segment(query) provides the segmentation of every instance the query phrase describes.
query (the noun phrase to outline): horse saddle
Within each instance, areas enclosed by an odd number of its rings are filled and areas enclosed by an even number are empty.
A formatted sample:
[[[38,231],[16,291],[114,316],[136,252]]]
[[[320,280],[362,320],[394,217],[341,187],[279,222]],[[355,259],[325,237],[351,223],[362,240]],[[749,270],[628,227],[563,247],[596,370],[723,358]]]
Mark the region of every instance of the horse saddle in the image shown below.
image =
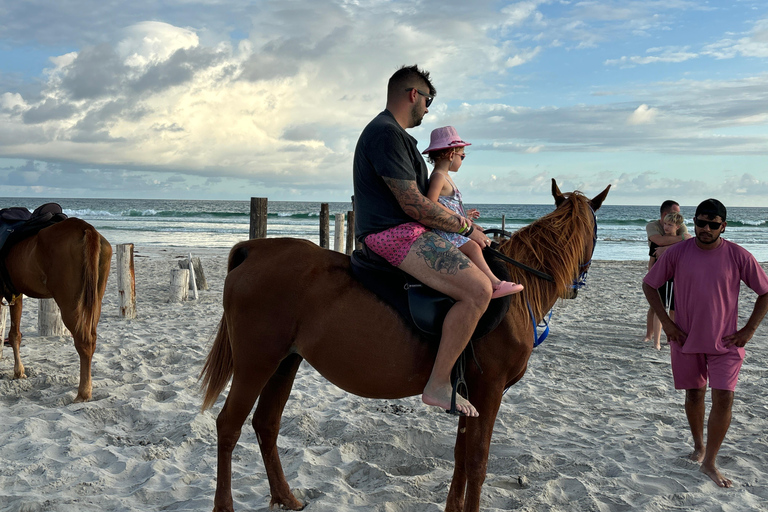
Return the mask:
[[[19,242],[38,233],[42,229],[66,219],[67,217],[62,211],[61,206],[56,203],[47,203],[38,207],[32,212],[22,207],[15,207],[0,209],[0,292],[10,302],[18,293],[13,286],[5,264],[5,260],[12,247]]]
[[[351,274],[371,291],[397,311],[407,323],[413,326],[420,335],[438,341],[441,334],[443,322],[448,311],[454,304],[455,300],[425,285],[403,271],[393,266],[369,249],[363,244],[362,249],[354,251],[351,257]],[[492,300],[477,326],[471,338],[473,340],[481,338],[497,327],[507,312],[511,303],[511,297],[508,296]],[[504,264],[498,260],[486,255],[486,260],[494,273],[502,279],[509,280],[509,274]]]

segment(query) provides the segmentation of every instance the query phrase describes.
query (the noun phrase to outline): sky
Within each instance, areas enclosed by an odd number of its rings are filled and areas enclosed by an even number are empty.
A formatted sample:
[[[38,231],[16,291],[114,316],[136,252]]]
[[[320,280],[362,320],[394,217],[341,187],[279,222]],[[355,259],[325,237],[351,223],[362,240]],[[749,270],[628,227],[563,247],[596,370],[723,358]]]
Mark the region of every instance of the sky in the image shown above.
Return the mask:
[[[765,1],[605,0],[580,1],[312,0],[133,0],[127,3],[110,0],[0,0],[0,197],[179,199],[349,201],[352,192],[352,155],[361,130],[385,107],[387,79],[401,66],[416,64],[429,71],[438,94],[420,126],[409,131],[425,149],[433,128],[452,124],[471,146],[455,180],[468,203],[550,204],[550,179],[555,177],[563,191],[578,189],[591,196],[612,185],[606,204],[655,205],[670,197],[687,206],[715,196],[728,206],[768,206],[768,5]]]

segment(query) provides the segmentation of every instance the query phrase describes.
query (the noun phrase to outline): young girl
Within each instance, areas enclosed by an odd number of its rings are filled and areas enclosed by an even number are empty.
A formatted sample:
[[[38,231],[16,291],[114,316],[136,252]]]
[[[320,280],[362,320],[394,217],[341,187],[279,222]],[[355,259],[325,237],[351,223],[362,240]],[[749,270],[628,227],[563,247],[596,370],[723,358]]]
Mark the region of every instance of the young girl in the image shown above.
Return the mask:
[[[434,164],[434,168],[430,177],[429,187],[427,196],[433,201],[437,202],[452,213],[457,213],[467,219],[471,227],[473,219],[480,217],[479,211],[472,209],[465,211],[462,201],[461,193],[455,185],[448,173],[458,171],[465,157],[464,147],[472,144],[461,140],[456,131],[451,125],[432,130],[430,145],[423,153],[428,155],[429,162]],[[433,231],[453,244],[464,254],[482,271],[490,278],[493,289],[492,299],[520,292],[523,288],[522,285],[501,280],[495,276],[483,258],[481,246],[468,237],[455,233],[450,233],[435,229]]]

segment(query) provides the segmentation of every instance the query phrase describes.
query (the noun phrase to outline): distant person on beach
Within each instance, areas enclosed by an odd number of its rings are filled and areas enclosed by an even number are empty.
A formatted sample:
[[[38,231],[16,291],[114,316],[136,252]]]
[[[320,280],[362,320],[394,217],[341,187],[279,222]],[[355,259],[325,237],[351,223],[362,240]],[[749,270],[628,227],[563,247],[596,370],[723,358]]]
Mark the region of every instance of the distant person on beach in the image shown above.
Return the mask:
[[[430,179],[427,195],[429,199],[442,205],[448,213],[461,215],[465,220],[460,232],[448,232],[437,229],[432,230],[454,245],[464,254],[490,279],[493,289],[492,299],[520,292],[524,287],[519,284],[501,280],[491,271],[482,254],[483,247],[468,237],[477,226],[472,222],[481,215],[477,209],[465,211],[461,193],[449,175],[449,172],[457,172],[462,165],[465,155],[465,147],[472,144],[462,140],[453,126],[447,126],[432,130],[430,145],[423,153],[428,155],[428,159],[434,166]]]
[[[720,237],[726,227],[726,207],[717,199],[709,199],[698,205],[694,218],[695,238],[670,247],[644,278],[643,291],[651,307],[660,318],[671,347],[671,362],[675,389],[686,389],[685,410],[694,442],[694,450],[689,457],[701,464],[701,471],[706,474],[720,487],[732,487],[732,481],[722,475],[716,466],[716,457],[730,425],[734,392],[745,353],[744,347],[751,338],[768,310],[768,277],[753,255],[736,244]],[[738,303],[741,280],[758,295],[751,314],[744,327],[738,329]],[[656,289],[672,277],[675,283],[677,316],[673,322],[663,306]],[[707,426],[706,446],[704,440],[705,399],[707,380],[711,389],[711,409]]]
[[[427,197],[428,173],[426,164],[417,147],[417,141],[405,130],[420,125],[436,93],[428,73],[415,66],[403,66],[392,75],[388,83],[386,109],[370,122],[361,134],[356,147],[353,163],[356,238],[368,249],[422,282],[456,300],[444,319],[441,339],[432,372],[422,394],[422,402],[460,415],[479,416],[476,408],[467,400],[457,394],[455,408],[451,407],[452,398],[451,373],[453,366],[468,343],[478,321],[489,304],[493,290],[490,282],[483,272],[452,244],[429,229],[437,228],[447,232],[462,232],[483,248],[491,241],[479,228],[468,232],[465,218],[458,214],[449,212]]]
[[[665,215],[663,222],[663,227],[665,236],[674,236],[677,240],[677,233],[681,231],[681,227],[686,231],[681,237],[681,241],[691,237],[684,225],[684,219],[681,213],[673,211]],[[671,318],[674,319],[674,283],[671,279],[658,289],[662,303],[670,314]],[[657,350],[661,349],[660,339],[661,337],[661,321],[657,315],[650,313],[653,320],[652,335],[654,346]],[[649,254],[650,258],[649,263],[649,271],[658,258],[655,256],[658,245],[651,240]]]
[[[670,235],[665,233],[664,226],[664,218],[670,213],[680,213],[680,208],[678,202],[671,200],[665,200],[660,207],[660,219],[649,222],[646,226],[646,231],[650,250],[649,271],[659,256],[670,246],[685,239],[686,234],[689,237],[686,226],[682,224],[676,233]],[[649,307],[646,317],[646,333],[643,341],[649,341],[657,339],[654,332],[659,332],[659,340],[661,333],[657,330],[660,324],[652,311]],[[671,316],[674,320],[674,302],[670,296]],[[655,348],[660,349],[660,340]],[[664,293],[661,289],[659,293]]]

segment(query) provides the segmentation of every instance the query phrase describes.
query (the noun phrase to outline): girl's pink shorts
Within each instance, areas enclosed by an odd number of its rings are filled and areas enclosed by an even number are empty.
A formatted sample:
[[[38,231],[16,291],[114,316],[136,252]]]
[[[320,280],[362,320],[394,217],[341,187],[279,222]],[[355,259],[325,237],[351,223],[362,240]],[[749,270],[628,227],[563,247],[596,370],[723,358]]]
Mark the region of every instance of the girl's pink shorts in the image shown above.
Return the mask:
[[[399,225],[381,232],[368,235],[365,239],[366,246],[397,268],[401,264],[407,255],[410,249],[417,239],[429,229],[417,222],[411,222]]]

